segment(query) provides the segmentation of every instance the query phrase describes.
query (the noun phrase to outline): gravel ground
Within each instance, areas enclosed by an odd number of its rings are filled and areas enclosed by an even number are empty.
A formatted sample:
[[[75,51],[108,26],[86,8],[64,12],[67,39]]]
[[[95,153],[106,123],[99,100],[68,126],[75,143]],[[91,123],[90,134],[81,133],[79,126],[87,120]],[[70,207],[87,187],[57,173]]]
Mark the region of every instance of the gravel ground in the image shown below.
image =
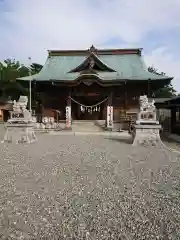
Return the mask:
[[[48,239],[52,240],[59,239],[95,239],[132,240],[145,239],[149,240],[160,239],[180,239],[180,186],[179,181],[180,177],[180,154],[161,149],[151,148],[152,149],[137,148],[117,139],[111,139],[95,136],[88,137],[84,136],[56,136],[41,134],[38,138],[38,142],[30,145],[0,144],[0,239]]]

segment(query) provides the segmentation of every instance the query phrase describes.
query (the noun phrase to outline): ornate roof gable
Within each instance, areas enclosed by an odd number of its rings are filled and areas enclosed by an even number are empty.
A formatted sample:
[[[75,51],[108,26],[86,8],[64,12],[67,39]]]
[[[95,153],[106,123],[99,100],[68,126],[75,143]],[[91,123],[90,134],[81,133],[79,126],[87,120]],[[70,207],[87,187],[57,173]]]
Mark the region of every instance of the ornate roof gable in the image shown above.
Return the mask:
[[[85,60],[79,65],[75,68],[69,71],[69,73],[74,73],[79,72],[83,74],[86,73],[91,73],[98,74],[98,72],[116,72],[115,70],[110,67],[105,63],[100,60],[96,54],[96,48],[95,50],[94,46],[91,46],[90,50],[89,48],[89,54]]]

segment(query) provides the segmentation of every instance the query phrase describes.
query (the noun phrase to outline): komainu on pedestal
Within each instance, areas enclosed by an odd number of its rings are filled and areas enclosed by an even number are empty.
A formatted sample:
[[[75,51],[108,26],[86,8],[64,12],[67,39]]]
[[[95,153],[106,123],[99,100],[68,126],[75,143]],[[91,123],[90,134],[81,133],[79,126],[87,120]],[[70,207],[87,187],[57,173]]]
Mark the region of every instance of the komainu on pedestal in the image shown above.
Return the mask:
[[[9,143],[15,142],[16,143],[31,143],[37,140],[34,130],[34,122],[31,113],[26,109],[28,101],[28,100],[27,96],[20,96],[18,102],[14,101],[13,106],[13,111],[11,112],[11,116],[6,125],[6,131],[3,142],[2,143],[6,142]]]
[[[156,108],[154,104],[155,102],[153,99],[150,103],[146,95],[142,96],[140,96],[139,103],[140,103],[140,107],[136,123],[134,127],[133,138],[133,146],[139,146],[137,145],[146,146],[153,146],[164,145],[161,141],[159,131],[160,133],[161,126],[157,120],[156,112]]]

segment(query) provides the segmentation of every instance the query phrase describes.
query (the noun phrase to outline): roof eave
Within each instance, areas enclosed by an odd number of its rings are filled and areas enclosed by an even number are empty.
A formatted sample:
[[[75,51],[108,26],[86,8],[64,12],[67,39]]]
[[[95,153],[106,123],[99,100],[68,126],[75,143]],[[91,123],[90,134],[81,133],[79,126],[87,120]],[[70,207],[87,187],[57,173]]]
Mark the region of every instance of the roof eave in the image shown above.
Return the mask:
[[[44,82],[52,81],[63,82],[75,81],[79,79],[79,78],[86,77],[97,77],[103,81],[110,81],[113,82],[111,81],[121,82],[119,81],[129,82],[140,81],[138,82],[149,81],[170,81],[172,78],[155,79],[146,79],[132,78],[134,79],[130,78],[115,78],[117,79],[113,78],[114,79],[110,78],[101,77],[97,74],[92,74],[93,73],[89,74],[82,74],[79,76],[73,79],[63,79],[65,80],[59,79],[49,79],[43,80],[45,79],[39,79],[33,78],[31,81]],[[29,79],[23,79],[20,78],[16,80],[25,81],[30,81]]]
[[[164,80],[169,80],[169,81],[173,80],[173,77],[163,77],[161,78],[153,78],[155,79],[149,78],[148,80],[156,81],[161,80],[159,81]]]

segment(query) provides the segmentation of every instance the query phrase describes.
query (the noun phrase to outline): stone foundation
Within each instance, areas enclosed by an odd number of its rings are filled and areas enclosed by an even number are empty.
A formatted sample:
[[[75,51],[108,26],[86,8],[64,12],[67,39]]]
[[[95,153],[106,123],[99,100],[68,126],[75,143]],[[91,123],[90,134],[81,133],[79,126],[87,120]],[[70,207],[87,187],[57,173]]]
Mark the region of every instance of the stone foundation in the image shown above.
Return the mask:
[[[28,124],[8,124],[6,127],[6,131],[3,142],[1,143],[13,143],[13,142],[18,144],[19,143],[31,143],[37,140],[36,135],[34,131],[34,124],[30,124],[26,123]]]
[[[160,138],[160,134],[159,134],[161,127],[161,125],[157,124],[159,125],[136,125],[134,126],[133,141],[133,146],[139,146],[137,145],[146,146],[155,146],[162,145],[161,139]]]

